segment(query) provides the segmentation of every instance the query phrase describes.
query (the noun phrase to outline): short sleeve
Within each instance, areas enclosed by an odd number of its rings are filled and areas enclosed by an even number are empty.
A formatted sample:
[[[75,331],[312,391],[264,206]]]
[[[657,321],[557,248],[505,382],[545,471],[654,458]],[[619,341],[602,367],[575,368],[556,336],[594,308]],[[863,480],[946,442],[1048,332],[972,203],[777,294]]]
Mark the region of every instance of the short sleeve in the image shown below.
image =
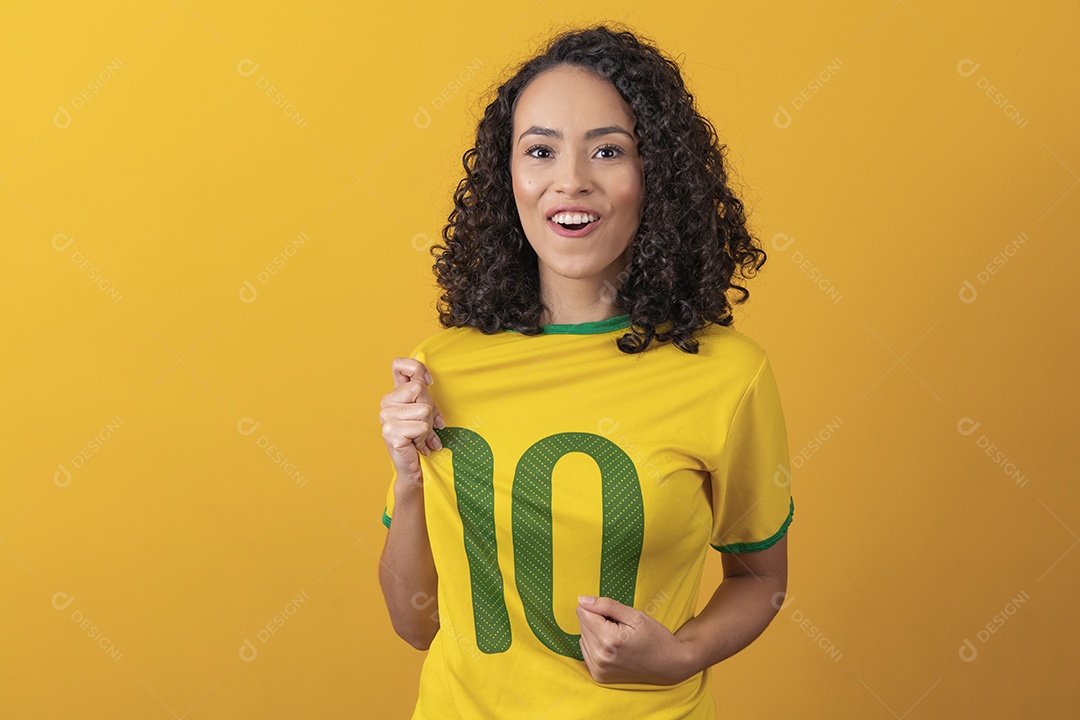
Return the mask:
[[[397,479],[397,474],[396,467],[391,461],[391,476],[387,490],[386,498],[382,518],[382,523],[389,529],[393,514],[395,497],[394,494],[394,486]],[[426,341],[422,341],[415,346],[407,357],[413,357],[426,364],[426,360],[422,348]]]
[[[794,505],[790,492],[790,470],[785,423],[778,390],[769,359],[765,356],[734,413],[717,467],[710,474],[713,518],[710,545],[718,551],[732,553],[760,551],[769,548],[784,536],[793,518]]]

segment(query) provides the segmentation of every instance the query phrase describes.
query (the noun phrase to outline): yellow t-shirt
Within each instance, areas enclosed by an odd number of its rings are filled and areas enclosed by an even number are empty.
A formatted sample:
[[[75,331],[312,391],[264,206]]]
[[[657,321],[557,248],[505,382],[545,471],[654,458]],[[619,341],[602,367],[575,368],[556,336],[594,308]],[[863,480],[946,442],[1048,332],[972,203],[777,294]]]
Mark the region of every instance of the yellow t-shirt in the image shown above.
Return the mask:
[[[785,535],[793,516],[785,425],[775,379],[765,351],[750,338],[728,327],[713,325],[698,335],[699,353],[689,355],[667,342],[632,356],[614,346],[629,326],[628,314],[601,321],[547,326],[543,335],[527,336],[507,329],[491,336],[470,328],[447,328],[420,342],[411,354],[425,364],[435,381],[428,389],[447,426],[437,431],[444,448],[421,458],[427,528],[438,575],[438,631],[424,661],[413,719],[608,718],[715,718],[708,669],[676,685],[595,682],[579,651],[578,595],[604,595],[645,612],[674,632],[694,616],[707,549],[733,553],[764,550]],[[382,519],[389,528],[394,508],[393,474]]]

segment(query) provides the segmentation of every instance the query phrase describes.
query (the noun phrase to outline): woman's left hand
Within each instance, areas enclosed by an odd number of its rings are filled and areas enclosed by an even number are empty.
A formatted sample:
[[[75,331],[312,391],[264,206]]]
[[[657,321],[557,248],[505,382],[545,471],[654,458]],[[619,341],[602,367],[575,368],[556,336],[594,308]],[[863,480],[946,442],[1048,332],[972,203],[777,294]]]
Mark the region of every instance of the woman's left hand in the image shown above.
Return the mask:
[[[584,660],[594,680],[600,683],[645,683],[671,685],[687,679],[695,673],[691,666],[690,648],[663,625],[646,613],[607,597],[596,597],[591,604],[580,602],[576,610],[580,622],[581,636],[579,641]],[[591,596],[580,596],[587,601]]]

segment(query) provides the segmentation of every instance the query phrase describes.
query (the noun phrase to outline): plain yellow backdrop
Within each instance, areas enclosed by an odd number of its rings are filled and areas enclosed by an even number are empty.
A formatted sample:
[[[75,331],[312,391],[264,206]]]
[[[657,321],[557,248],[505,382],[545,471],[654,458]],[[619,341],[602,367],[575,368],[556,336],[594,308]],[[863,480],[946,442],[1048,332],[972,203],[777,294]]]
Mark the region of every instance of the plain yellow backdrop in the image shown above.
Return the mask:
[[[409,717],[423,657],[393,634],[376,579],[389,465],[377,418],[379,400],[391,387],[389,362],[438,329],[428,247],[443,227],[462,161],[490,89],[553,31],[605,19],[626,22],[678,58],[695,98],[728,146],[733,176],[769,258],[735,324],[770,352],[785,406],[798,511],[790,532],[789,601],[758,641],[712,671],[722,718],[1062,718],[1075,714],[1080,543],[1076,458],[1080,143],[1076,135],[1079,12],[1076,3],[935,4],[922,0],[797,4],[494,2],[461,4],[221,3],[162,2],[9,5],[0,24],[2,300],[3,479],[0,512],[3,648],[0,717],[299,718]],[[702,588],[703,604],[721,578],[720,557],[712,556]]]

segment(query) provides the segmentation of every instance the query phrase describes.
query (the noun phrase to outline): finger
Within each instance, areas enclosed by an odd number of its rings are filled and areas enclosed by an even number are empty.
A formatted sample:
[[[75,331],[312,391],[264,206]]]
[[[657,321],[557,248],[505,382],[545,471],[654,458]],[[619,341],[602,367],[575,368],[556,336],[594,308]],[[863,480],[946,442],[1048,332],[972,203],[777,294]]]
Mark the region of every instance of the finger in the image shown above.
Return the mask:
[[[624,624],[633,624],[637,617],[637,613],[635,609],[624,604],[612,598],[600,596],[595,598],[594,602],[583,607],[594,613]]]
[[[409,381],[393,390],[382,398],[380,405],[382,409],[380,419],[381,423],[392,418],[403,418],[412,419],[431,418],[432,427],[441,429],[446,427],[446,421],[436,406],[430,393],[422,382]]]
[[[578,605],[577,612],[581,634],[590,638],[599,636],[602,631],[607,620],[602,616],[591,612]]]
[[[588,666],[591,666],[593,662],[590,650],[587,642],[583,635],[579,639],[579,646],[584,660]]]
[[[424,364],[414,357],[407,358],[394,358],[391,365],[392,374],[395,388],[409,381],[416,380],[427,384],[431,384],[435,381]]]
[[[412,445],[420,452],[426,452],[429,426],[425,420],[402,420],[398,419],[389,421],[383,425],[384,438],[392,448],[399,449]]]
[[[388,401],[383,403],[383,406],[379,414],[380,422],[385,423],[403,420],[424,421],[430,417],[431,409],[420,403],[405,403]]]

